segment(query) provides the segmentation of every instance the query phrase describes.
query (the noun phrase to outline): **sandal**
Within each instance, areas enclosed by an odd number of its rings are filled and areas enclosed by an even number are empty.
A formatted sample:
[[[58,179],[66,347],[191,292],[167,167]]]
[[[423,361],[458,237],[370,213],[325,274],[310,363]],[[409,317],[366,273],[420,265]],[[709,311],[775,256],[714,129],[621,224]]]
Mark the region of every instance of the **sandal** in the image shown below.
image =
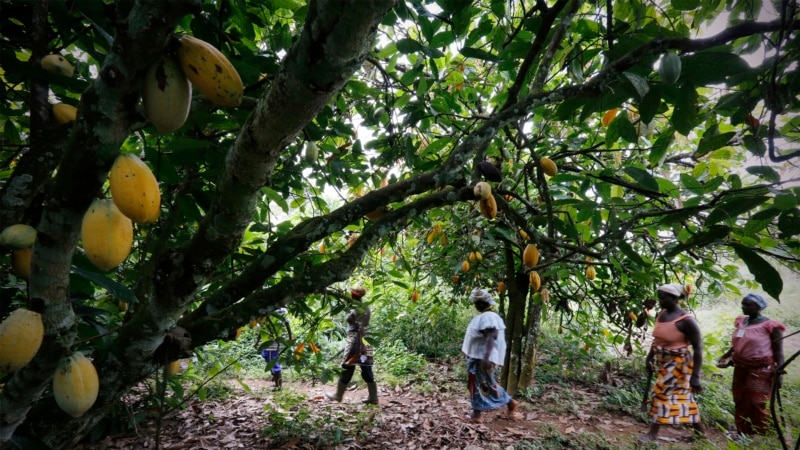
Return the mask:
[[[482,417],[474,417],[470,414],[466,414],[461,417],[461,421],[468,423],[483,423],[483,421]]]

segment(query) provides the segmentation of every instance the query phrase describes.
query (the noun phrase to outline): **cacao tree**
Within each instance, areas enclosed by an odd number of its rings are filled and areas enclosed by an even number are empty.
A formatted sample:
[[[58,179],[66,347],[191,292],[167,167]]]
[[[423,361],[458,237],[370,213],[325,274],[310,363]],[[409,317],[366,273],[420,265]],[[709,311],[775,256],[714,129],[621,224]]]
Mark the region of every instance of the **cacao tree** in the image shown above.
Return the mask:
[[[596,318],[618,325],[621,340],[629,339],[655,285],[667,281],[691,283],[712,296],[754,282],[779,301],[783,283],[775,265],[798,269],[800,221],[797,157],[799,87],[796,2],[782,2],[772,14],[758,2],[691,0],[661,4],[634,0],[614,2],[548,1],[241,1],[161,0],[77,2],[0,1],[3,128],[0,228],[27,223],[37,230],[28,264],[14,250],[3,253],[2,314],[23,306],[43,314],[44,340],[31,363],[4,378],[0,401],[0,442],[32,435],[54,448],[69,448],[106,416],[124,392],[170,362],[216,339],[231,339],[239,327],[284,306],[301,308],[313,297],[338,294],[332,286],[374,266],[363,262],[381,259],[382,270],[372,275],[375,286],[408,274],[442,302],[464,300],[472,287],[493,287],[502,280],[510,346],[503,379],[512,391],[531,385],[539,326],[544,311],[569,331],[586,334]],[[140,100],[147,71],[179,48],[182,35],[192,35],[222,52],[242,79],[245,94],[239,106],[218,106],[196,90],[185,125],[164,135],[147,120]],[[103,273],[88,260],[79,238],[83,216],[95,199],[109,197],[107,175],[118,155],[140,155],[160,181],[161,213],[156,223],[134,225],[133,253],[117,268]],[[93,407],[77,418],[58,410],[50,386],[60,361],[78,350],[90,355],[99,375],[99,394]],[[480,204],[472,186],[488,180],[497,211]],[[524,266],[521,253],[527,243],[536,243],[541,258],[533,268]],[[65,58],[76,71],[50,70],[41,63],[51,54]],[[740,280],[731,266],[738,258],[749,268],[753,281]],[[51,107],[56,102],[76,107],[75,118]],[[531,271],[537,272],[540,286],[531,286]]]

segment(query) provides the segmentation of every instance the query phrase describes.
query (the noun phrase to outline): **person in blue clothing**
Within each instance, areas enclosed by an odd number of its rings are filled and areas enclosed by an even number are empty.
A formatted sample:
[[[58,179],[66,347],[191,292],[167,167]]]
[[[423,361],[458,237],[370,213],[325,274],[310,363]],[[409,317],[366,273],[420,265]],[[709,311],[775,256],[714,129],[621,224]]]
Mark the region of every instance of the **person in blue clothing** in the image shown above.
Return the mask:
[[[483,423],[482,412],[507,406],[507,417],[513,419],[519,403],[510,396],[498,382],[496,378],[496,370],[504,364],[506,350],[505,331],[506,327],[502,318],[493,308],[497,305],[489,292],[483,289],[475,288],[469,297],[480,314],[472,319],[466,331],[462,346],[462,352],[467,356],[468,383],[472,412],[462,418],[465,422],[474,423]]]
[[[280,390],[282,387],[282,367],[280,363],[280,356],[281,348],[280,344],[281,336],[274,336],[274,340],[265,348],[261,350],[261,357],[266,361],[265,371],[269,370],[271,374],[274,385],[272,390]],[[278,316],[280,321],[286,329],[289,341],[293,340],[289,321],[286,308],[281,308],[275,311]],[[274,362],[271,367],[270,362]]]

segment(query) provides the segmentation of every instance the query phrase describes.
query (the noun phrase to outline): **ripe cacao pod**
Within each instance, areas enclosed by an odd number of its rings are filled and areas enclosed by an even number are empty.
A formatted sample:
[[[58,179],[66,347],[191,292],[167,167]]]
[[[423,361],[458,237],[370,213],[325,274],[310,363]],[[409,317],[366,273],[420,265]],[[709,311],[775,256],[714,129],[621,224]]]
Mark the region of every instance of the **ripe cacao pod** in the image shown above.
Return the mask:
[[[133,242],[133,228],[131,220],[120,211],[111,199],[95,199],[84,216],[81,229],[81,237],[86,255],[93,264],[102,271],[109,271],[126,259],[130,252]]]
[[[468,272],[470,268],[470,266],[469,262],[465,260],[464,262],[463,260],[461,267],[463,272]]]
[[[366,214],[365,215],[366,218],[371,221],[374,221],[378,220],[384,216],[387,210],[385,206],[382,206],[377,209]]]
[[[479,201],[479,205],[481,212],[483,216],[489,219],[494,219],[497,214],[497,205],[494,196],[490,194],[488,197]]]
[[[534,292],[538,290],[541,286],[541,279],[537,271],[531,271],[529,274],[529,283],[532,288],[533,288]]]
[[[538,263],[540,258],[540,254],[536,245],[532,243],[528,243],[523,252],[523,263],[526,267],[530,268],[535,267]]]
[[[99,390],[99,380],[97,372],[91,361],[80,352],[74,352],[71,356],[61,360],[52,383],[53,391],[56,402],[61,409],[73,417],[80,417],[95,403]]]
[[[0,372],[13,373],[25,366],[34,358],[42,343],[44,334],[44,328],[40,314],[25,308],[20,308],[13,311],[0,325]]]
[[[744,119],[744,121],[749,127],[753,128],[757,128],[761,125],[758,119],[752,115],[751,114],[747,114]]]
[[[498,284],[497,291],[502,294],[505,290],[505,283],[502,281],[501,280]]]
[[[179,39],[179,45],[177,51],[178,60],[185,75],[198,90],[217,106],[235,107],[240,105],[243,97],[243,83],[237,71],[226,57],[218,50],[210,44],[206,42],[191,36],[184,36]]]
[[[459,276],[457,275],[453,275],[451,278],[451,279],[454,284],[459,282]]]
[[[31,248],[25,248],[23,249],[13,250],[11,264],[12,273],[19,278],[27,281],[30,276],[32,252]]]
[[[23,249],[31,247],[35,241],[36,237],[36,229],[29,225],[25,224],[15,224],[5,228],[0,235],[0,245],[13,250]]]
[[[486,182],[482,181],[475,184],[473,191],[476,198],[481,199],[486,199],[490,195],[492,195],[491,186]]]
[[[42,68],[48,72],[68,77],[72,77],[74,74],[74,67],[67,59],[60,55],[54,54],[50,54],[42,57],[41,64]]]
[[[525,230],[521,228],[519,230],[519,234],[521,238],[525,241],[527,241],[529,240],[529,236]]]
[[[633,312],[632,311],[628,313],[628,318],[634,323],[638,321],[638,319],[637,315]]]
[[[478,251],[475,252],[475,257],[477,261],[478,262],[482,262],[482,254]]]
[[[183,126],[188,116],[191,104],[192,96],[191,85],[182,71],[177,60],[171,56],[165,56],[149,68],[144,78],[142,95],[143,107],[145,115],[159,133],[165,134],[173,132]]]
[[[419,300],[419,292],[415,290],[412,293],[411,297],[411,301],[415,303]]]
[[[585,273],[587,279],[592,280],[596,279],[596,272],[595,268],[591,265],[587,265]]]
[[[662,57],[659,67],[659,74],[663,82],[667,84],[674,84],[679,78],[681,74],[681,61],[679,56],[674,53],[668,53]]]
[[[479,172],[482,174],[485,179],[489,181],[498,182],[502,181],[502,175],[499,169],[492,162],[488,161],[481,161],[478,165]]]
[[[61,124],[67,124],[76,120],[77,116],[77,108],[71,105],[63,103],[57,103],[52,106],[52,110],[53,114],[57,121]]]
[[[139,223],[156,222],[160,215],[160,193],[158,183],[150,168],[137,156],[131,153],[125,153],[117,157],[109,173],[109,182],[112,199],[121,212],[133,221]]]
[[[540,165],[544,173],[549,176],[554,176],[558,173],[558,169],[556,163],[549,158],[544,157],[540,159]]]

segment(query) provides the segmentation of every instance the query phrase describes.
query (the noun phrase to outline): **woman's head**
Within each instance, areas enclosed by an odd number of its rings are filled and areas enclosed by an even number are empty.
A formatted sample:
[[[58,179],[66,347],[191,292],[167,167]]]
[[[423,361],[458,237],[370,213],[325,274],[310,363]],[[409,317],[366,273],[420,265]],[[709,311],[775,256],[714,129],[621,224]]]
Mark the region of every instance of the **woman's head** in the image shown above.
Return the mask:
[[[352,299],[355,300],[359,300],[366,294],[366,290],[362,287],[358,287],[352,288],[350,291]]]
[[[671,284],[665,284],[660,286],[657,291],[659,302],[659,306],[663,309],[668,309],[677,305],[680,299],[686,298],[687,294],[686,290],[682,285],[673,283]]]
[[[744,314],[749,315],[755,315],[767,307],[767,302],[762,296],[755,294],[747,294],[743,299],[741,303],[742,310]]]
[[[483,289],[475,288],[470,295],[470,299],[478,310],[481,311],[488,309],[496,304],[493,299],[491,295],[487,290]]]

